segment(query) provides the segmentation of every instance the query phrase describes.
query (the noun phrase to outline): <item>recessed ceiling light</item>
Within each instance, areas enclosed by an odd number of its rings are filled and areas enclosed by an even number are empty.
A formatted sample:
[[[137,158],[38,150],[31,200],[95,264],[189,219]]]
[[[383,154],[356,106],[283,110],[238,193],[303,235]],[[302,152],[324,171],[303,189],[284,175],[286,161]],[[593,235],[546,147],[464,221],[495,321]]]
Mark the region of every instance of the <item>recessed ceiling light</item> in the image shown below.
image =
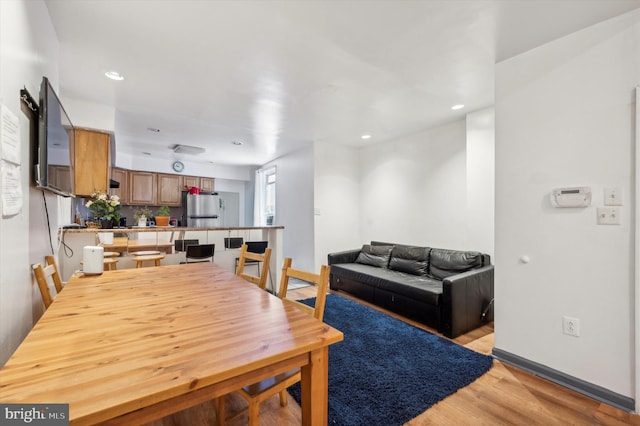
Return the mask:
[[[234,145],[238,146],[243,145],[243,142],[239,141],[232,141],[231,143]]]
[[[450,108],[453,110],[458,110],[464,108],[464,105],[462,104],[458,104],[453,106]]]
[[[160,131],[160,129],[156,128],[148,127],[147,130],[152,132],[159,133]]]
[[[113,80],[119,81],[124,80],[124,76],[121,74],[115,71],[107,71],[106,73],[105,71],[105,76]]]
[[[365,139],[370,139],[371,137],[371,135],[367,134],[365,134],[361,136],[361,138],[367,140]]]

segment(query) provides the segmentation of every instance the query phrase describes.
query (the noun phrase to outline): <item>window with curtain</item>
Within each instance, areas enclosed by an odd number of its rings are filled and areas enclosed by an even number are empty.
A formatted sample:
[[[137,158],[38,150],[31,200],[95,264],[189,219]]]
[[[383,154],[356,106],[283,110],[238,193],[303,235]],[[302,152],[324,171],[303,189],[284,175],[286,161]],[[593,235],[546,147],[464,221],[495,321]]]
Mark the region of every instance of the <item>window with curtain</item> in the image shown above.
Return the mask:
[[[266,226],[275,224],[276,208],[276,167],[265,169],[256,170],[255,188],[254,215],[254,222],[255,226]]]

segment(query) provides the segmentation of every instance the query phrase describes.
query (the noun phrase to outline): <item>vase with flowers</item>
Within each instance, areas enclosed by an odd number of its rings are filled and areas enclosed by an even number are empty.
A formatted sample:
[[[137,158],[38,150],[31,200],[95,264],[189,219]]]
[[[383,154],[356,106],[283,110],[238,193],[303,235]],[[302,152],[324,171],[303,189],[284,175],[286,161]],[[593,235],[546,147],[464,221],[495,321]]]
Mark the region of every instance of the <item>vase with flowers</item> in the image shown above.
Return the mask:
[[[120,201],[118,195],[112,195],[110,196],[104,192],[97,191],[91,195],[91,199],[84,205],[92,211],[96,219],[100,220],[102,228],[112,228],[114,223],[119,221],[121,217],[120,211],[121,207]]]
[[[151,218],[153,214],[150,208],[145,206],[143,207],[139,207],[134,210],[134,222],[140,227],[146,227],[147,223],[147,220]]]

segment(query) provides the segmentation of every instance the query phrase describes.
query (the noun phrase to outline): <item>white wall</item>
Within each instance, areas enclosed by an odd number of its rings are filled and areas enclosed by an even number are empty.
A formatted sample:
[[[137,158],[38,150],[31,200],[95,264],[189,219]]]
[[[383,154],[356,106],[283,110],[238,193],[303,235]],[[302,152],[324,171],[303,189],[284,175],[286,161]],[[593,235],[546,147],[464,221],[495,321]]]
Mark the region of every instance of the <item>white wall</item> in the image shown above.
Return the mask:
[[[632,12],[548,44],[496,65],[496,267],[495,347],[623,395],[633,397],[634,332],[633,321],[633,207],[635,197],[633,191],[633,88],[640,83],[640,13]],[[593,191],[593,206],[583,209],[554,209],[547,198],[553,188],[587,184]],[[623,192],[622,223],[619,227],[596,225],[596,208],[603,205],[603,189],[607,186],[620,186]],[[582,335],[578,338],[562,334],[562,315],[580,318]],[[522,254],[531,257],[529,265],[518,262]]]
[[[190,176],[197,176],[246,181],[251,180],[251,174],[254,169],[248,166],[236,166],[218,165],[210,163],[196,161],[186,156],[179,159],[186,165],[183,174]],[[117,151],[117,139],[116,142],[116,166],[126,169],[153,172],[175,174],[172,168],[173,160],[169,160],[162,158],[156,158],[142,155],[136,156],[123,153]]]
[[[31,263],[44,261],[44,256],[50,253],[48,233],[42,192],[31,188],[30,181],[32,173],[30,151],[28,118],[21,110],[18,91],[25,86],[37,102],[42,77],[46,75],[56,90],[58,81],[58,45],[57,38],[50,21],[47,8],[42,1],[2,0],[0,4],[0,92],[0,102],[9,108],[20,120],[22,150],[21,187],[24,198],[22,212],[16,216],[0,218],[0,365],[4,364],[31,328],[34,320],[38,318],[43,309],[38,289],[32,282]],[[69,221],[68,217],[58,219],[58,196],[46,195],[52,229],[56,229],[59,221]]]
[[[470,246],[466,223],[467,213],[466,130],[465,121],[459,120],[409,137],[361,149],[360,197],[361,243],[375,240],[453,249],[476,249]]]
[[[314,172],[313,147],[309,146],[279,158],[263,166],[263,168],[276,167],[276,225],[285,226],[283,240],[283,256],[293,258],[293,267],[305,270],[314,270],[314,217],[313,213],[314,193]]]
[[[239,226],[249,226],[253,224],[253,222],[245,223],[246,215],[246,206],[247,202],[245,190],[246,186],[244,181],[237,180],[221,179],[215,179],[215,190],[221,192],[234,192],[239,194]]]
[[[116,117],[115,108],[105,105],[60,96],[64,108],[72,123],[76,127],[98,130],[113,134],[115,131],[115,123]]]
[[[319,270],[321,264],[327,264],[327,254],[335,252],[358,248],[363,244],[360,234],[360,212],[359,151],[355,148],[331,144],[315,143],[314,148],[314,200],[315,270]]]
[[[493,107],[468,114],[466,118],[466,147],[467,161],[466,165],[467,177],[467,211],[466,222],[469,247],[487,254],[494,255],[494,240],[495,228],[494,224],[495,208],[495,115]]]

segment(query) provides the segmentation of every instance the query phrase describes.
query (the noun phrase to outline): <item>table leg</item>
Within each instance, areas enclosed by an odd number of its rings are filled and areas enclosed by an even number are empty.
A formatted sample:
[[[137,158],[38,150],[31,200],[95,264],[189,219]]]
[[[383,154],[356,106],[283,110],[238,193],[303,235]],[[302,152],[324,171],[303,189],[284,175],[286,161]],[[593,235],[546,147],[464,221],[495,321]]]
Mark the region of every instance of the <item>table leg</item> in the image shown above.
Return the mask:
[[[302,425],[327,425],[328,421],[328,347],[326,346],[309,353],[309,363],[301,368],[301,395]]]
[[[226,418],[225,407],[225,395],[218,397],[214,400],[216,415],[216,421],[215,426],[224,426]]]

